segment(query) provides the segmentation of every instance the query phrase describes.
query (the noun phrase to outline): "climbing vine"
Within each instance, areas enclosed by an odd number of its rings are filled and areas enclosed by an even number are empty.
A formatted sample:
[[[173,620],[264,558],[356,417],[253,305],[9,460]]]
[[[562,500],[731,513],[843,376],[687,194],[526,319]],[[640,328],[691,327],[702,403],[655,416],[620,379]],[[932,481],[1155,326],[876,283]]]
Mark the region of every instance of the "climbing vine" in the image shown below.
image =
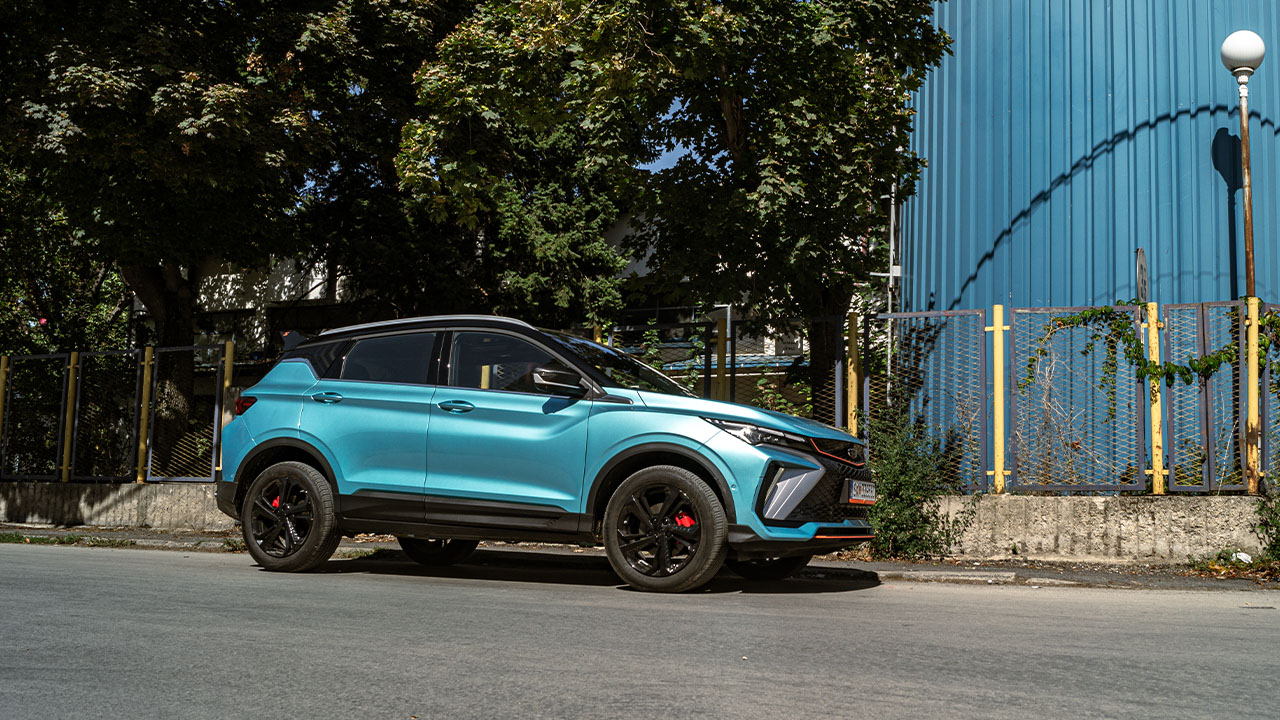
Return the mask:
[[[1080,351],[1081,356],[1089,356],[1100,348],[1103,355],[1100,385],[1108,400],[1108,420],[1115,417],[1117,377],[1121,359],[1134,368],[1139,381],[1152,380],[1171,385],[1178,379],[1186,386],[1209,378],[1225,366],[1230,367],[1238,363],[1240,356],[1239,343],[1233,332],[1233,339],[1214,351],[1199,357],[1189,357],[1183,365],[1168,359],[1159,363],[1150,360],[1143,343],[1136,331],[1133,314],[1120,308],[1140,305],[1136,300],[1117,302],[1115,306],[1089,308],[1073,314],[1054,317],[1046,323],[1026,361],[1023,375],[1018,384],[1019,391],[1024,391],[1036,383],[1035,377],[1039,363],[1049,357],[1051,344],[1056,334],[1064,330],[1084,328],[1090,330],[1090,335]],[[1274,377],[1280,377],[1280,352],[1274,357],[1268,352],[1273,342],[1280,343],[1280,313],[1270,311],[1259,316],[1259,351],[1269,364]],[[1230,311],[1234,320],[1237,310]]]

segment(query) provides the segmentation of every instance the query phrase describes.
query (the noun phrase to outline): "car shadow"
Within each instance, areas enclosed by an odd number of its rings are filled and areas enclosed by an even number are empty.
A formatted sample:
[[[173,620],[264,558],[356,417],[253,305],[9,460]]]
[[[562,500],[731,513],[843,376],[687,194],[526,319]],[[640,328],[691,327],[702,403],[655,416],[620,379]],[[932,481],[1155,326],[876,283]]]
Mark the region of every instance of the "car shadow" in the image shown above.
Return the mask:
[[[398,550],[381,549],[368,556],[346,559],[331,559],[315,571],[321,573],[358,573],[550,584],[614,587],[626,591],[635,591],[620,581],[605,557],[597,554],[577,554],[512,550],[478,550],[464,563],[450,566],[426,567],[413,562]],[[793,577],[779,581],[761,581],[744,579],[724,568],[707,585],[694,593],[799,594],[848,592],[873,588],[880,584],[877,573],[851,568],[810,567]]]

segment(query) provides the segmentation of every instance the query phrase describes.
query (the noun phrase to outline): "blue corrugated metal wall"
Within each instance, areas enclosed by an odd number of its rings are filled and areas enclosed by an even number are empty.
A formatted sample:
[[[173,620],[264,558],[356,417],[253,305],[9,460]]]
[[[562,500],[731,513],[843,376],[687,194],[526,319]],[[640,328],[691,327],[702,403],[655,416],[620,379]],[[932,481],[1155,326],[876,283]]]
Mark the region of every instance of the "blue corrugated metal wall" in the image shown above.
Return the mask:
[[[1235,29],[1252,29],[1268,42],[1269,55],[1249,85],[1257,294],[1280,301],[1280,224],[1275,203],[1280,194],[1280,1],[1251,0],[953,0],[939,5],[935,21],[954,37],[953,56],[944,60],[915,99],[917,114],[913,146],[928,162],[914,197],[905,204],[903,228],[903,303],[906,310],[976,308],[1001,303],[1023,306],[1103,304],[1136,296],[1134,252],[1143,247],[1148,258],[1151,299],[1163,303],[1234,299],[1244,294],[1243,211],[1241,207],[1237,86],[1218,58],[1222,40]]]

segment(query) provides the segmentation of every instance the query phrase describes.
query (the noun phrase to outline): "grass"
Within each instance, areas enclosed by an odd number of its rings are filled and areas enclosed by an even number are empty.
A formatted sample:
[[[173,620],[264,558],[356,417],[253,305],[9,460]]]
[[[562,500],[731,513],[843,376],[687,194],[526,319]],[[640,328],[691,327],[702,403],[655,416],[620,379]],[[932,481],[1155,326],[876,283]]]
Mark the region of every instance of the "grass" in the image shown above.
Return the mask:
[[[124,547],[131,546],[136,544],[134,540],[96,537],[86,537],[73,534],[52,536],[36,535],[28,535],[12,532],[0,532],[0,543],[15,544],[60,545],[78,545],[92,547]]]

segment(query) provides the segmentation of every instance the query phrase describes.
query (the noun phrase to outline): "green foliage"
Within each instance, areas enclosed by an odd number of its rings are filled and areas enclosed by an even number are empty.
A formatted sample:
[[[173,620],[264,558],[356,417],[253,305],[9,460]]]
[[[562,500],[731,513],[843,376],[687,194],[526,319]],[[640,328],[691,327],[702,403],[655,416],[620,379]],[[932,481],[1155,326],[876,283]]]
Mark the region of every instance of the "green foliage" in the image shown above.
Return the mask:
[[[777,378],[760,378],[756,384],[756,395],[754,404],[767,409],[802,417],[811,417],[813,409],[812,394],[809,385],[803,381],[797,381],[787,384],[794,394],[790,396],[784,391],[784,386]],[[805,398],[810,400],[796,400],[795,397]]]
[[[1049,357],[1053,340],[1057,333],[1071,329],[1087,329],[1090,334],[1079,354],[1087,357],[1101,346],[1103,357],[1100,385],[1108,400],[1108,419],[1114,419],[1117,399],[1116,382],[1121,357],[1134,368],[1138,381],[1151,380],[1167,385],[1179,380],[1186,385],[1211,377],[1223,367],[1231,367],[1239,362],[1240,348],[1234,333],[1231,340],[1215,351],[1199,357],[1188,357],[1183,365],[1168,359],[1161,364],[1150,360],[1143,341],[1136,332],[1132,314],[1117,308],[1138,305],[1137,300],[1117,301],[1116,306],[1093,307],[1073,314],[1057,316],[1046,322],[1025,363],[1023,376],[1018,380],[1018,389],[1022,392],[1035,385],[1038,365]],[[1260,324],[1265,333],[1275,336],[1280,328],[1280,317],[1271,311],[1260,318]],[[1260,350],[1265,353],[1265,346],[1260,335]]]
[[[877,480],[877,502],[872,508],[870,520],[876,534],[871,550],[877,557],[898,558],[919,558],[945,556],[971,521],[976,509],[977,495],[972,496],[963,510],[954,516],[949,516],[941,507],[942,497],[964,494],[965,489],[960,482],[949,480],[946,471],[946,456],[941,443],[930,435],[922,424],[911,420],[905,412],[889,410],[872,418],[869,429],[870,463]]]
[[[556,3],[486,3],[439,45],[439,60],[427,63],[418,74],[420,117],[407,125],[398,162],[402,186],[412,194],[418,213],[449,231],[466,253],[457,259],[462,276],[454,279],[454,291],[494,310],[563,326],[571,321],[601,322],[621,306],[618,275],[625,263],[603,235],[627,209],[623,201],[634,185],[630,156],[620,145],[635,147],[619,102],[586,103],[578,90],[590,73],[577,58],[581,50],[561,34],[569,22],[589,24],[599,10],[596,3],[576,8],[585,18],[563,18]]]
[[[131,299],[114,267],[97,259],[72,230],[59,205],[33,187],[24,174],[7,166],[0,166],[0,275],[0,355],[35,354],[73,350],[118,348],[125,346],[127,309]]]

